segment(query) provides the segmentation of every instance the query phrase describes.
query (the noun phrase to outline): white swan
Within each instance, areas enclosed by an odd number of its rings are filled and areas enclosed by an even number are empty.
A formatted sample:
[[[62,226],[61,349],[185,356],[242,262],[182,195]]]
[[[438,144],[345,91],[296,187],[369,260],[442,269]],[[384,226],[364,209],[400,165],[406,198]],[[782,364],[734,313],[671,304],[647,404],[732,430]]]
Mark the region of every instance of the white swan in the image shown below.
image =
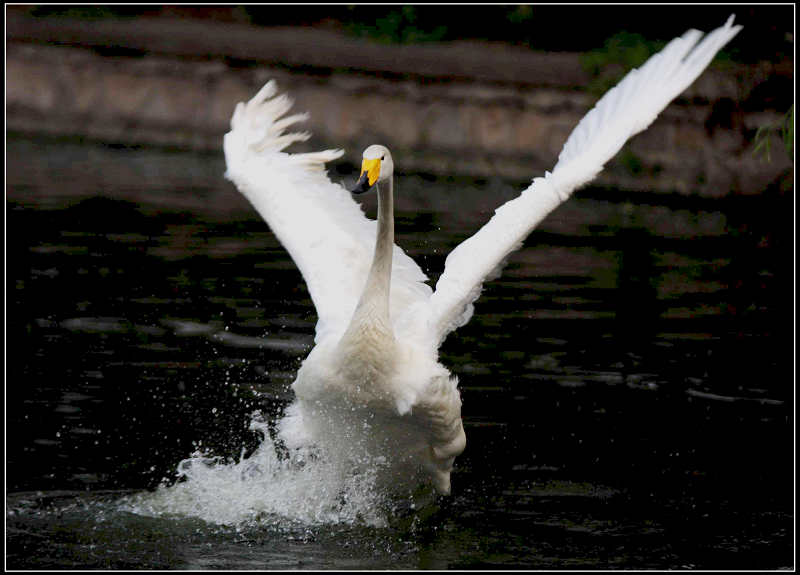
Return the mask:
[[[455,457],[463,451],[466,442],[461,419],[461,404],[455,378],[438,361],[438,347],[448,334],[469,320],[483,284],[541,220],[580,186],[592,180],[630,137],[646,128],[666,106],[701,74],[717,52],[740,31],[731,18],[698,43],[702,34],[694,29],[675,39],[607,93],[579,123],[566,142],[553,171],[537,179],[515,199],[505,203],[477,233],[453,249],[434,292],[425,282],[427,278],[415,262],[393,243],[393,159],[387,148],[373,144],[364,151],[362,169],[355,193],[378,187],[378,223],[367,219],[349,191],[328,179],[323,164],[341,156],[341,149],[295,155],[282,152],[290,143],[310,137],[308,133],[284,133],[288,126],[306,118],[305,113],[282,118],[292,105],[285,95],[276,96],[275,82],[270,81],[247,103],[238,103],[224,141],[227,175],[263,217],[299,267],[318,313],[314,348],[303,363],[292,386],[296,397],[282,422],[281,435],[289,447],[316,445],[341,451],[356,464],[365,455],[386,463],[390,482],[402,482],[419,468],[441,494],[450,493],[450,475]]]

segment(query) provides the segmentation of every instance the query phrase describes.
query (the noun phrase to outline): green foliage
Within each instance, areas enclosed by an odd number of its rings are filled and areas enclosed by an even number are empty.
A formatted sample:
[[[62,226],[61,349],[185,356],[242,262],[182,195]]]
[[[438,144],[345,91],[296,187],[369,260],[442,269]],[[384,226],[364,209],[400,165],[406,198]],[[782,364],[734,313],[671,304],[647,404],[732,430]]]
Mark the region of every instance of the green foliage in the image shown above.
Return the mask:
[[[620,165],[623,165],[630,175],[634,176],[638,176],[642,174],[644,167],[642,160],[626,147],[623,151],[619,158]]]
[[[439,25],[431,29],[425,29],[419,24],[415,6],[406,5],[389,11],[386,15],[375,19],[374,25],[369,25],[358,22],[352,22],[347,25],[348,32],[357,36],[368,37],[380,42],[405,44],[440,41],[447,35],[447,26]]]
[[[533,20],[534,14],[533,7],[529,5],[521,5],[508,12],[506,17],[509,22],[514,25],[527,24]]]
[[[759,127],[755,135],[754,140],[755,146],[753,151],[753,155],[762,154],[762,161],[771,162],[771,135],[776,132],[783,141],[785,152],[790,159],[793,159],[794,143],[794,105],[792,105],[778,124],[769,124]]]
[[[97,20],[124,17],[132,17],[153,12],[156,7],[140,6],[116,6],[110,5],[106,6],[96,5],[45,5],[32,7],[30,11],[31,15],[38,17],[57,16],[61,16],[86,20]]]
[[[587,90],[594,94],[601,95],[617,84],[628,71],[641,65],[651,56],[659,51],[665,46],[665,42],[654,42],[646,40],[643,35],[621,31],[605,41],[603,49],[590,51],[580,56],[582,68],[591,74],[592,78]]]

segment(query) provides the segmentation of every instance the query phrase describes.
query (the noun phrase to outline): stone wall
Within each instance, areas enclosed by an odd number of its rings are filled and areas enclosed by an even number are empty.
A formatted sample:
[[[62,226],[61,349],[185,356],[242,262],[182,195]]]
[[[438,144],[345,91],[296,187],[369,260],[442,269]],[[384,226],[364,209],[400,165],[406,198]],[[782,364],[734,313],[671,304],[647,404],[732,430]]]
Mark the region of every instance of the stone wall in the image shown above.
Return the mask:
[[[258,28],[237,24],[160,19],[115,20],[94,22],[33,18],[23,13],[9,12],[7,26],[7,130],[75,136],[116,143],[172,146],[218,151],[235,104],[252,96],[265,81],[272,78],[295,99],[297,111],[309,111],[310,148],[345,147],[348,161],[356,163],[364,146],[378,141],[389,146],[405,171],[526,180],[552,167],[569,132],[598,98],[582,88],[590,82],[577,54],[543,54],[512,47],[462,43],[416,46],[385,46],[323,30]],[[597,180],[600,185],[710,196],[758,192],[792,166],[783,153],[774,153],[770,164],[752,155],[752,137],[758,126],[780,120],[780,111],[748,106],[748,98],[773,75],[792,75],[792,62],[782,65],[714,65],[645,131],[629,143]]]

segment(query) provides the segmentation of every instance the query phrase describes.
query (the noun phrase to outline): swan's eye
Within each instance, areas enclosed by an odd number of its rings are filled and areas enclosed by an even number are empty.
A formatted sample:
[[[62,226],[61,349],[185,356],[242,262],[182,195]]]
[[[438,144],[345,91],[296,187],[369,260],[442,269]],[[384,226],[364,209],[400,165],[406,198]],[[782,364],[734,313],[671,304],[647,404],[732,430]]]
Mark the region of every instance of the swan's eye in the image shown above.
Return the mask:
[[[381,158],[382,161],[385,160],[385,155],[382,155]]]

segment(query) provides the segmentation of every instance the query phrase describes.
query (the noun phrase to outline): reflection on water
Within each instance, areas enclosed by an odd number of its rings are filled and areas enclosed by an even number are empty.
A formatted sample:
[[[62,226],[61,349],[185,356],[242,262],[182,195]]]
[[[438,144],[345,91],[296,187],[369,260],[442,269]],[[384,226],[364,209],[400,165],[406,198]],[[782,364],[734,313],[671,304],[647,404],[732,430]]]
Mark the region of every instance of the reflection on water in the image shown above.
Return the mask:
[[[233,465],[257,451],[262,435],[250,426],[254,411],[273,421],[289,400],[295,371],[312,344],[315,314],[299,272],[264,224],[223,178],[223,158],[10,138],[7,146],[7,566],[14,568],[643,568],[772,568],[792,565],[793,440],[791,194],[769,188],[761,197],[708,200],[588,189],[550,216],[512,257],[502,277],[486,286],[472,322],[445,341],[440,358],[460,380],[468,445],[453,471],[453,497],[437,499],[420,510],[399,510],[381,530],[361,523],[320,528],[276,516],[245,526],[217,525],[186,517],[147,517],[119,504],[174,477],[178,463],[196,452],[217,456]],[[441,181],[410,175],[398,179],[397,240],[436,281],[449,250],[479,227],[516,188],[499,182]],[[352,177],[343,166],[333,179]]]

